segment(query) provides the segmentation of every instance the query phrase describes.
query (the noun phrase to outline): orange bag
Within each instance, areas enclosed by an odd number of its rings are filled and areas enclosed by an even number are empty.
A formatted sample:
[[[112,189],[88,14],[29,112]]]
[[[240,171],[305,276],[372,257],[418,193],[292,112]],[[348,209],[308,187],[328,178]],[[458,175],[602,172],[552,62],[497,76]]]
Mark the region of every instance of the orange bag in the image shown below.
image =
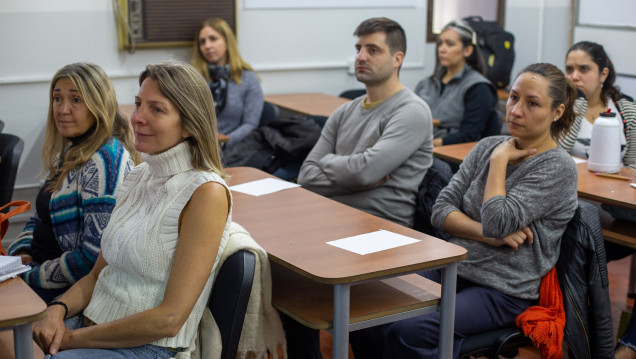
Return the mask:
[[[8,219],[13,216],[30,210],[30,202],[26,201],[12,201],[5,205],[0,207],[0,239],[1,241],[8,229],[9,225]],[[17,207],[7,213],[1,212],[3,210],[9,207]],[[0,254],[3,255],[7,255],[7,254],[0,246]]]

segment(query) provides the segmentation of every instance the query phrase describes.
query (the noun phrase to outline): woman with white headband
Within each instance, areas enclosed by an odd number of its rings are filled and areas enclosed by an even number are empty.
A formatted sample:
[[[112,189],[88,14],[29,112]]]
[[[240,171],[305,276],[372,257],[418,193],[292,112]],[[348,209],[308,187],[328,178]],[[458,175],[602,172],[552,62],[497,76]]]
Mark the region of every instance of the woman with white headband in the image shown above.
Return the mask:
[[[419,82],[415,89],[416,93],[425,100],[431,109],[433,118],[440,121],[440,125],[435,128],[433,145],[437,146],[476,141],[482,137],[491,116],[499,116],[495,109],[497,102],[496,90],[485,76],[485,65],[479,48],[476,44],[476,35],[473,29],[465,22],[461,20],[456,20],[444,26],[437,40],[437,59],[435,71],[430,77]]]

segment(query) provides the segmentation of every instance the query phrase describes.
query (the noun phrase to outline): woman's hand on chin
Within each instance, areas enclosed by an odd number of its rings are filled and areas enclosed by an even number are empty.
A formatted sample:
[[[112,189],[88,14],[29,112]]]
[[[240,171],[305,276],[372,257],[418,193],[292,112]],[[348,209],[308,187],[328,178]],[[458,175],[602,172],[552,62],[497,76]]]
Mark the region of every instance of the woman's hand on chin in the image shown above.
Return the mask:
[[[533,155],[537,153],[537,148],[523,149],[517,149],[516,144],[516,140],[514,137],[510,139],[499,144],[493,151],[490,158],[490,162],[496,161],[500,161],[506,163],[513,161],[525,159],[527,157]]]

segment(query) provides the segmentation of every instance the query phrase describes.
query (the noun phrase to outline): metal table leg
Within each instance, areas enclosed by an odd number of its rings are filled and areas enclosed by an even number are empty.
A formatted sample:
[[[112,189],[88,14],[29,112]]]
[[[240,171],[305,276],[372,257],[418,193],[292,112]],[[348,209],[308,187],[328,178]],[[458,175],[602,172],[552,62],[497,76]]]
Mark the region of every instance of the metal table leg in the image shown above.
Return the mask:
[[[35,356],[33,355],[32,332],[32,327],[30,322],[26,324],[20,325],[13,329],[14,340],[15,356],[16,359],[31,359]]]
[[[628,297],[631,298],[636,298],[636,253],[631,255],[631,261],[629,278],[628,287]]]
[[[334,285],[334,307],[333,330],[333,359],[346,359],[348,356],[348,343],[350,308],[350,284],[346,283],[347,284],[338,284]]]
[[[440,325],[439,348],[439,359],[448,359],[452,358],[453,350],[454,330],[455,304],[457,273],[457,263],[452,263],[443,269],[442,286],[442,293],[440,313]]]

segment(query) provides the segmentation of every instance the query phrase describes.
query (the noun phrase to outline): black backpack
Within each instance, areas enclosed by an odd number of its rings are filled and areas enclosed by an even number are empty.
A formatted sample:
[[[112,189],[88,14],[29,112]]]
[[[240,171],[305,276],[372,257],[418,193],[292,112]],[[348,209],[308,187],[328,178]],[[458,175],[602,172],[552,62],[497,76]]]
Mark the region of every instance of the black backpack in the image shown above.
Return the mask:
[[[514,46],[514,37],[511,33],[506,31],[495,21],[485,21],[479,16],[471,16],[463,19],[471,26],[476,33],[478,45],[483,56],[486,67],[486,76],[496,88],[505,88],[510,84],[511,72],[515,57]]]

